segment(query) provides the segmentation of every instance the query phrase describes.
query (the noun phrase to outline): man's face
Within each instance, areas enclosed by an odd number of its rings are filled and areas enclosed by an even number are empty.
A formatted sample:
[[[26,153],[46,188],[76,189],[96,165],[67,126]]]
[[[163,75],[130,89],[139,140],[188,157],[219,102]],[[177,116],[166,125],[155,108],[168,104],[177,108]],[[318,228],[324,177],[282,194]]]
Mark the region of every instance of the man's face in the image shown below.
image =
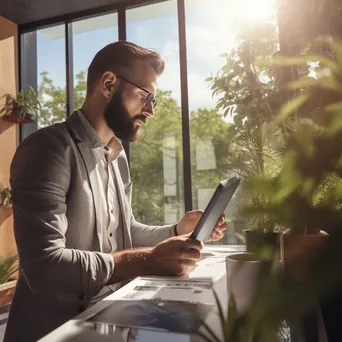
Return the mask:
[[[119,86],[106,107],[104,112],[104,116],[108,126],[112,129],[116,137],[126,142],[136,141],[141,136],[141,126],[147,122],[148,118],[154,116],[153,105],[151,102],[145,106],[144,105],[146,99],[149,95],[147,92],[131,84],[131,82],[145,89],[154,95],[156,90],[156,75],[152,67],[144,63],[139,63],[126,75],[118,75],[125,78],[127,81],[117,78],[115,82],[119,82]]]

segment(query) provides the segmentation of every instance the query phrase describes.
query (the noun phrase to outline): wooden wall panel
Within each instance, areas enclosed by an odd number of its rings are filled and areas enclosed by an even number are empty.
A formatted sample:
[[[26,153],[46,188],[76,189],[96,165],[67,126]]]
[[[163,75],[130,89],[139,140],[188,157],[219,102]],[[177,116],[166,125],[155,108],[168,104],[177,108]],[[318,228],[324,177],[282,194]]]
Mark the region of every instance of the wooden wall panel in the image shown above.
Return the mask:
[[[17,25],[0,15],[0,97],[7,93],[15,95],[18,88],[18,70]],[[18,144],[19,136],[19,125],[5,121],[0,116],[0,185],[9,185],[9,174],[10,164]],[[16,248],[13,230],[13,219],[12,210],[0,208],[0,255],[6,255],[16,253]],[[1,100],[0,105],[5,101]]]

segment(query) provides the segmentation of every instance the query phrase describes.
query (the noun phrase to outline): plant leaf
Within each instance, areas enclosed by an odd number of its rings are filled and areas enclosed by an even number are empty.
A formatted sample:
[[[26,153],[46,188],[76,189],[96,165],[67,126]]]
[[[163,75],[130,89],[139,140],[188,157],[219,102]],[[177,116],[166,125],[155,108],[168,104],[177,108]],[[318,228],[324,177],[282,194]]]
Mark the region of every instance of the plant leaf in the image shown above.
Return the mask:
[[[308,100],[309,96],[309,94],[300,94],[300,95],[293,99],[282,107],[280,112],[273,121],[272,121],[270,126],[273,128],[275,126],[282,122],[292,113],[296,110]]]

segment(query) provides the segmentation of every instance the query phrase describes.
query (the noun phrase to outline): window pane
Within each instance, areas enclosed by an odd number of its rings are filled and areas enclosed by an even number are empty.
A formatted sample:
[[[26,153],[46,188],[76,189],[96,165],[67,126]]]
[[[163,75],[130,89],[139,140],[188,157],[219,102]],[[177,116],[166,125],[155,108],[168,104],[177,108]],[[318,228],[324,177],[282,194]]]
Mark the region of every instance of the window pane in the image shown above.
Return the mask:
[[[66,117],[66,74],[65,51],[65,25],[59,25],[44,29],[37,30],[37,62],[38,74],[39,96],[42,106],[40,117],[38,124],[39,128],[50,125],[54,123],[64,121]]]
[[[184,213],[182,136],[180,100],[180,77],[179,54],[177,10],[176,1],[174,0],[127,10],[127,40],[134,42],[144,47],[156,49],[165,59],[166,67],[164,72],[158,80],[157,105],[154,116],[144,128],[143,134],[139,140],[131,145],[131,172],[134,185],[133,198],[133,208],[136,219],[147,224],[163,224],[174,223],[182,217]]]
[[[73,54],[74,88],[74,108],[77,109],[81,107],[85,98],[86,88],[87,69],[96,53],[107,44],[114,42],[118,40],[118,30],[117,13],[113,13],[79,21],[72,23],[73,37]]]
[[[235,1],[231,0],[185,0],[186,12],[187,56],[189,93],[191,143],[192,169],[193,206],[204,210],[219,182],[231,176],[232,165],[229,152],[231,138],[228,129],[234,122],[231,116],[235,115],[237,90],[231,97],[228,93],[232,84],[225,83],[222,77],[220,87],[221,92],[213,95],[212,82],[209,78],[214,77],[223,72],[237,72],[236,82],[240,81],[239,67],[243,68],[243,62],[233,70],[228,61],[240,56],[230,54],[239,46],[247,33],[241,30],[249,30],[248,34],[252,36],[254,27],[260,27],[259,23],[264,25],[270,13],[274,13],[273,1],[265,0],[260,1],[246,0]],[[229,230],[219,243],[241,243],[240,235],[247,227],[245,221],[238,214],[236,196],[225,212],[226,218],[234,222],[228,223]],[[226,105],[224,110],[216,106],[223,96]],[[266,38],[268,46],[275,47],[267,41],[272,35]],[[267,51],[272,55],[273,51]]]

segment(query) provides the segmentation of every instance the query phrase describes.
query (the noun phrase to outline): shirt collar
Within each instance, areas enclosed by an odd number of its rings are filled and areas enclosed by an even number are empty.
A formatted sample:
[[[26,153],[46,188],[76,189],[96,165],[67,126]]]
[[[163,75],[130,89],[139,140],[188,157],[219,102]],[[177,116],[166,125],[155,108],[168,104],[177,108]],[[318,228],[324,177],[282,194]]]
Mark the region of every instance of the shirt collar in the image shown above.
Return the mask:
[[[93,149],[96,148],[102,147],[107,152],[109,156],[108,160],[112,160],[116,158],[120,154],[123,149],[123,147],[119,140],[114,136],[111,139],[107,146],[105,143],[97,134],[95,130],[83,113],[81,110],[78,110],[78,114],[81,121],[83,127]]]

